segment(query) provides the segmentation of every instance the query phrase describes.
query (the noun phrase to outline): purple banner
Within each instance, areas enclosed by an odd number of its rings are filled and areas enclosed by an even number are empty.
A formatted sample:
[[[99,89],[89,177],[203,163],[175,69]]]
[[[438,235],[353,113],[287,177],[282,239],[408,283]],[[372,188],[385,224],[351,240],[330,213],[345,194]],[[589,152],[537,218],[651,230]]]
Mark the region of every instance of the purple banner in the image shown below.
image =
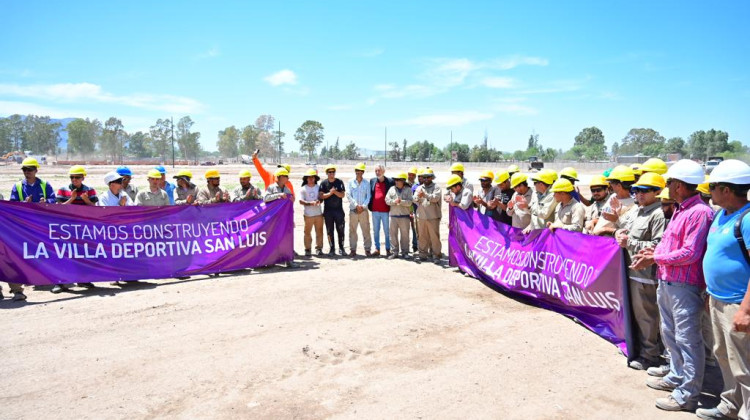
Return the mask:
[[[519,230],[480,214],[473,209],[463,210],[453,207],[450,212],[449,241],[450,266],[455,266],[475,277],[513,294],[520,295],[535,305],[575,318],[595,333],[618,346],[624,354],[628,355],[627,340],[629,333],[629,309],[625,288],[624,268],[620,249],[612,238],[593,236],[559,229],[553,232],[546,229],[533,231],[526,236]]]
[[[256,201],[198,206],[139,207],[94,207],[70,205],[55,205],[12,202],[0,202],[0,222],[3,230],[0,245],[0,279],[4,281],[37,285],[64,283],[166,278],[223,272],[275,264],[293,260],[293,204],[287,200],[278,200],[270,203]]]

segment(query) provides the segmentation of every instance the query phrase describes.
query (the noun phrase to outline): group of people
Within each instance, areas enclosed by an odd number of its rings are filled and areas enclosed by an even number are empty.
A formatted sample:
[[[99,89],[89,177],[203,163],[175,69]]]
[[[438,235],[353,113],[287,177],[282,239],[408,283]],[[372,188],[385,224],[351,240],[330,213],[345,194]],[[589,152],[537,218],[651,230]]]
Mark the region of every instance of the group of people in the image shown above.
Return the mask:
[[[464,165],[453,163],[444,195],[432,169],[414,167],[387,178],[385,167],[376,164],[374,177],[365,179],[365,163],[354,166],[354,178],[346,183],[338,178],[335,164],[324,167],[325,180],[313,168],[304,173],[298,199],[290,179],[290,166],[280,164],[274,173],[267,172],[254,153],[253,161],[265,185],[265,192],[252,185],[250,170],[239,171],[239,185],[231,193],[222,187],[220,172],[213,168],[205,172],[206,185],[197,187],[189,170],[181,170],[174,175],[175,184],[167,181],[165,168],[159,165],[148,172],[148,188],[140,190],[131,184],[132,172],[125,165],[105,175],[106,191],[101,195],[85,184],[86,169],[78,164],[69,169],[70,184],[55,191],[50,184],[37,177],[39,163],[31,157],[22,162],[24,179],[13,185],[9,200],[81,205],[124,206],[194,205],[251,200],[289,200],[303,205],[305,257],[313,256],[312,233],[315,229],[315,255],[324,256],[323,226],[328,240],[328,253],[356,257],[361,233],[365,257],[409,258],[439,262],[443,255],[439,229],[444,201],[449,207],[474,208],[483,215],[527,232],[537,229],[561,229],[614,238],[624,250],[629,265],[628,284],[638,349],[628,366],[648,373],[647,387],[670,393],[656,400],[656,407],[669,411],[696,410],[707,362],[720,365],[725,387],[718,407],[697,409],[697,415],[704,419],[748,419],[750,415],[750,252],[750,201],[750,166],[737,160],[723,161],[707,178],[701,165],[685,158],[669,166],[658,158],[630,166],[620,165],[593,177],[589,182],[590,200],[580,193],[578,173],[572,166],[557,172],[546,169],[527,175],[514,165],[496,172],[483,171],[476,189],[464,176]],[[14,300],[26,300],[22,284],[9,284]],[[346,217],[345,198],[349,216],[349,253],[344,246]],[[53,292],[63,291],[67,286],[55,285]],[[78,283],[84,287],[93,287],[92,283]]]

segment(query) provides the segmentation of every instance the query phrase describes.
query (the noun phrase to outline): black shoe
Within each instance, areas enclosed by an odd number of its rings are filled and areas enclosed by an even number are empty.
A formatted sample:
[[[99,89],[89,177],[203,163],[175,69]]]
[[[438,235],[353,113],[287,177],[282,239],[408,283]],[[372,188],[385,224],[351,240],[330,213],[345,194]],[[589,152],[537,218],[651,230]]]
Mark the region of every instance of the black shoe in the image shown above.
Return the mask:
[[[310,257],[312,254],[311,250],[305,250],[305,254],[303,254],[307,257]]]
[[[93,283],[89,282],[86,282],[82,283],[78,283],[77,282],[78,286],[83,287],[88,289],[95,288],[95,286]]]
[[[324,254],[322,250],[323,249],[318,249],[316,250],[316,254],[318,257],[322,257]]]
[[[343,248],[339,250],[339,255],[344,256],[346,256],[346,253]]]

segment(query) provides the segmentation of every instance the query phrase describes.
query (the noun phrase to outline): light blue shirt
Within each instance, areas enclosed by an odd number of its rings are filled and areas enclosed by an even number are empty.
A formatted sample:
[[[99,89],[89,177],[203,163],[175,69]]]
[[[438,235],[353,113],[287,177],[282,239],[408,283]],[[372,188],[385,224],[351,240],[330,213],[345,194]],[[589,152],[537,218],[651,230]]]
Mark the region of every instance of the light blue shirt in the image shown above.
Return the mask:
[[[166,182],[165,188],[164,188],[167,193],[170,203],[170,205],[175,205],[174,192],[176,188],[175,184],[174,184],[170,182]]]
[[[346,195],[349,202],[350,211],[354,211],[358,205],[362,206],[366,208],[370,202],[371,196],[370,184],[369,181],[363,178],[361,183],[356,182],[358,181],[354,177],[348,184]]]
[[[737,240],[734,235],[734,226],[740,214],[750,207],[750,202],[741,209],[728,216],[723,209],[718,212],[711,225],[707,239],[707,247],[703,262],[703,269],[708,293],[715,298],[726,303],[741,303],[747,290],[750,277],[750,268],[741,252],[747,253],[747,250],[741,250]],[[743,218],[741,232],[747,248],[750,244],[750,213]]]

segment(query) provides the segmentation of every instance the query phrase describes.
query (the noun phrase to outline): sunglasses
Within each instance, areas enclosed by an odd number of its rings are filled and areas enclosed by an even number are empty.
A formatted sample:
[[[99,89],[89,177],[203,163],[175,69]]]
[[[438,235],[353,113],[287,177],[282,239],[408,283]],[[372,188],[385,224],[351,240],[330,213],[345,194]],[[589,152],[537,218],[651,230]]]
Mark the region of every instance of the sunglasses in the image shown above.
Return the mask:
[[[77,175],[75,176],[70,176],[70,179],[83,179],[83,176]]]
[[[723,185],[720,183],[709,183],[709,185],[708,186],[710,191],[714,191],[716,188],[721,187],[727,187],[727,185]]]
[[[37,170],[36,168],[32,167],[23,167],[22,170],[24,172],[33,172]]]
[[[327,171],[326,174],[334,174],[337,172],[335,171]]]
[[[592,188],[589,190],[593,193],[598,193],[606,190],[606,188]]]
[[[631,191],[636,194],[640,193],[643,194],[652,192],[656,193],[658,191],[657,189],[649,188],[633,188]]]
[[[110,183],[121,184],[122,184],[122,179],[117,179],[119,180],[115,180]]]

